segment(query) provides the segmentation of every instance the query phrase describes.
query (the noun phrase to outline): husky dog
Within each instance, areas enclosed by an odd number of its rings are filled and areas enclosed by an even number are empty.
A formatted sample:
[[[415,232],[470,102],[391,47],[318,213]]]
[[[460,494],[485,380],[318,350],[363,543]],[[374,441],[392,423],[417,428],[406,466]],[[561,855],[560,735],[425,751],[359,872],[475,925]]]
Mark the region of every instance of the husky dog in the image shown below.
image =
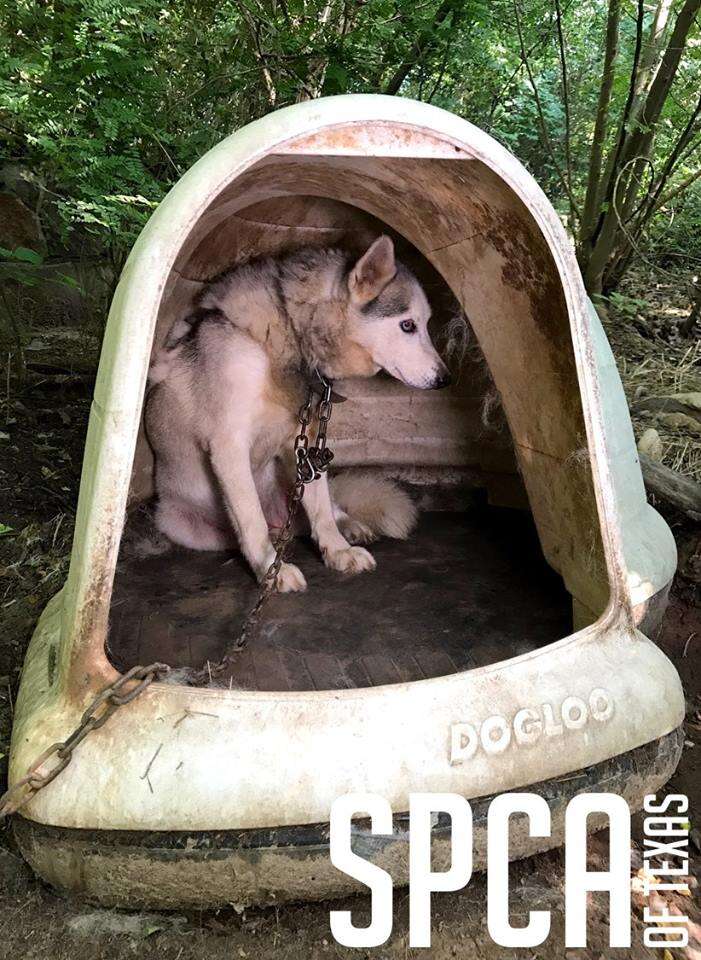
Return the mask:
[[[237,544],[259,580],[263,579],[275,555],[269,528],[282,527],[286,514],[285,491],[294,475],[293,440],[298,430],[297,415],[315,371],[330,379],[373,376],[382,369],[410,386],[431,390],[449,384],[449,372],[432,345],[427,328],[430,310],[424,291],[412,273],[396,260],[391,238],[381,235],[358,261],[339,249],[304,249],[280,258],[266,258],[238,266],[208,284],[198,297],[195,312],[185,321],[177,321],[151,365],[145,428],[155,455],[156,525],[172,542],[200,550],[227,549]],[[387,482],[362,481],[357,496],[334,505],[326,475],[306,486],[302,503],[326,566],[353,573],[375,569],[375,560],[367,550],[348,541],[367,542],[380,532],[406,538],[414,524],[417,511],[405,493]],[[305,578],[295,565],[283,563],[275,585],[280,592],[305,590]],[[351,518],[343,507],[358,496],[372,499],[370,523]]]

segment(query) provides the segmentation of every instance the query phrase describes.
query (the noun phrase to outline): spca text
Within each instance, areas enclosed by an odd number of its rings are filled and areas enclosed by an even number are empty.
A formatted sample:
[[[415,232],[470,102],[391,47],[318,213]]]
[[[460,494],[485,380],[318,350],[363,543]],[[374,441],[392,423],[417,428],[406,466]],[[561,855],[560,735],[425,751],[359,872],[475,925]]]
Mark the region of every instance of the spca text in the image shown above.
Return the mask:
[[[614,948],[631,947],[631,812],[625,800],[616,794],[583,793],[570,800],[565,813],[565,946],[571,948],[587,947],[587,898],[589,891],[606,891],[609,901],[609,945]],[[470,803],[460,795],[445,793],[419,793],[409,796],[409,947],[431,946],[431,893],[460,890],[470,882],[473,866],[473,821]],[[390,842],[394,832],[392,812],[388,801],[375,794],[348,794],[337,799],[332,806],[330,822],[330,852],[332,865],[369,888],[371,895],[371,918],[368,926],[355,926],[350,910],[330,911],[331,934],[342,946],[366,948],[380,946],[391,936],[393,921],[393,880],[387,871],[352,850],[353,820],[366,815],[370,820],[372,834],[378,836],[378,851],[383,849],[382,836]],[[490,938],[498,945],[512,948],[537,947],[549,937],[551,919],[549,910],[531,910],[525,926],[513,926],[509,914],[509,823],[511,816],[526,817],[530,837],[550,837],[551,811],[544,797],[529,793],[506,793],[493,798],[487,813],[487,925]],[[594,872],[587,869],[587,817],[602,813],[609,822],[609,846],[608,870]],[[668,854],[670,847],[680,857],[678,833],[669,847],[663,847],[663,818],[656,817],[649,845]],[[664,809],[655,805],[655,796],[645,797],[646,813],[664,810],[678,801],[678,813],[686,811],[686,796],[666,796]],[[440,845],[432,834],[440,814],[450,822],[450,834],[442,833]],[[679,946],[680,924],[673,925],[672,946]],[[645,936],[646,945],[663,946],[658,926],[657,942]],[[675,829],[680,818],[668,818]]]

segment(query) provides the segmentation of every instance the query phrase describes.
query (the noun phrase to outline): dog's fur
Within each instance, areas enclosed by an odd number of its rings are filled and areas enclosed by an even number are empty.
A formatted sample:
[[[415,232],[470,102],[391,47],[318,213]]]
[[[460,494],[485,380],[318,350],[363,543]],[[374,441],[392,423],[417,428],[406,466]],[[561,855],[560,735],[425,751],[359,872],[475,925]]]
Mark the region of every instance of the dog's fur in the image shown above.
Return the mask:
[[[196,549],[226,549],[237,543],[259,580],[264,577],[275,554],[268,528],[281,527],[286,515],[286,491],[293,473],[292,441],[298,428],[297,415],[315,370],[328,378],[371,377],[382,369],[413,387],[436,388],[448,383],[448,371],[432,345],[427,328],[430,311],[424,292],[412,273],[395,259],[392,240],[381,236],[356,263],[340,250],[305,249],[280,259],[268,258],[241,265],[210,283],[199,296],[194,314],[175,325],[151,364],[145,427],[155,455],[156,527],[174,542]],[[353,573],[375,568],[370,552],[349,542],[367,542],[379,533],[405,538],[415,523],[415,510],[408,497],[395,487],[363,481],[356,492],[373,502],[367,522],[348,514],[348,484],[341,481],[342,504],[333,505],[326,476],[306,486],[303,506],[327,567]],[[277,578],[278,591],[303,590],[306,585],[301,572],[292,564],[284,563]]]

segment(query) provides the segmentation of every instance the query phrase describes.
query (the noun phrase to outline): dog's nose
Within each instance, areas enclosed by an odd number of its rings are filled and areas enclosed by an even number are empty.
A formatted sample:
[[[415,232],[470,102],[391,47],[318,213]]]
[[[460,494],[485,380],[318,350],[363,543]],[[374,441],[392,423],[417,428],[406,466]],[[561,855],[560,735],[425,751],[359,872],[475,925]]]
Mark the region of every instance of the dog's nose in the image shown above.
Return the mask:
[[[451,373],[446,369],[443,373],[438,374],[432,385],[432,389],[441,389],[450,385],[452,381]]]

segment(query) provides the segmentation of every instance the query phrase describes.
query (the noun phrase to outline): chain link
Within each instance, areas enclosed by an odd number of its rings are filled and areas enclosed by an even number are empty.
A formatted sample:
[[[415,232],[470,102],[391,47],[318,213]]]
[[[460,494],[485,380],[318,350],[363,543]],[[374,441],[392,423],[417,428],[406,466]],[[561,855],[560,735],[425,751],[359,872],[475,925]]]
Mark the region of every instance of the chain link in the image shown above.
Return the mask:
[[[320,397],[316,413],[319,426],[314,446],[309,446],[308,430],[313,418],[315,397],[318,386],[310,385],[307,398],[298,415],[299,431],[294,441],[296,476],[290,497],[287,517],[275,543],[275,556],[263,578],[256,602],[246,618],[241,632],[233,646],[217,664],[209,665],[196,675],[196,681],[203,682],[222,673],[248,641],[252,631],[257,624],[263,607],[273,592],[292,537],[293,525],[307,484],[321,477],[332,461],[334,455],[327,446],[327,431],[335,399],[332,382],[317,373],[320,383]],[[54,780],[69,764],[78,745],[93,731],[102,727],[117,710],[137,698],[152,682],[171,671],[167,664],[154,663],[148,666],[135,666],[99,693],[85,711],[77,728],[64,740],[52,744],[39,755],[21,778],[0,797],[0,820],[16,812],[38,792]],[[56,762],[47,770],[41,768],[54,757]],[[137,681],[134,686],[124,690],[132,681]]]
[[[296,469],[295,482],[289,497],[287,516],[274,545],[275,555],[262,580],[257,599],[247,616],[237,639],[221,659],[215,664],[207,662],[204,668],[196,673],[192,679],[198,685],[209,681],[225,672],[251,638],[258,626],[262,609],[275,591],[278,576],[285,559],[289,545],[293,537],[293,525],[303,498],[305,486],[317,479],[327,470],[333,458],[333,453],[327,446],[327,432],[334,401],[345,399],[334,395],[332,382],[318,373],[319,385],[311,384],[305,402],[298,413],[299,431],[294,440],[294,453]],[[317,436],[313,446],[309,446],[308,430],[313,418],[314,403],[318,389],[320,397],[316,413],[318,424]]]
[[[41,753],[30,766],[24,776],[0,796],[0,819],[14,813],[44,787],[54,780],[70,764],[75,749],[89,733],[103,726],[116,710],[135,699],[155,680],[169,672],[170,668],[167,664],[154,663],[148,666],[135,666],[99,693],[84,712],[79,725],[64,741],[54,743]],[[47,770],[40,769],[55,756],[55,764]],[[138,681],[135,686],[125,692],[120,692],[132,681]]]

